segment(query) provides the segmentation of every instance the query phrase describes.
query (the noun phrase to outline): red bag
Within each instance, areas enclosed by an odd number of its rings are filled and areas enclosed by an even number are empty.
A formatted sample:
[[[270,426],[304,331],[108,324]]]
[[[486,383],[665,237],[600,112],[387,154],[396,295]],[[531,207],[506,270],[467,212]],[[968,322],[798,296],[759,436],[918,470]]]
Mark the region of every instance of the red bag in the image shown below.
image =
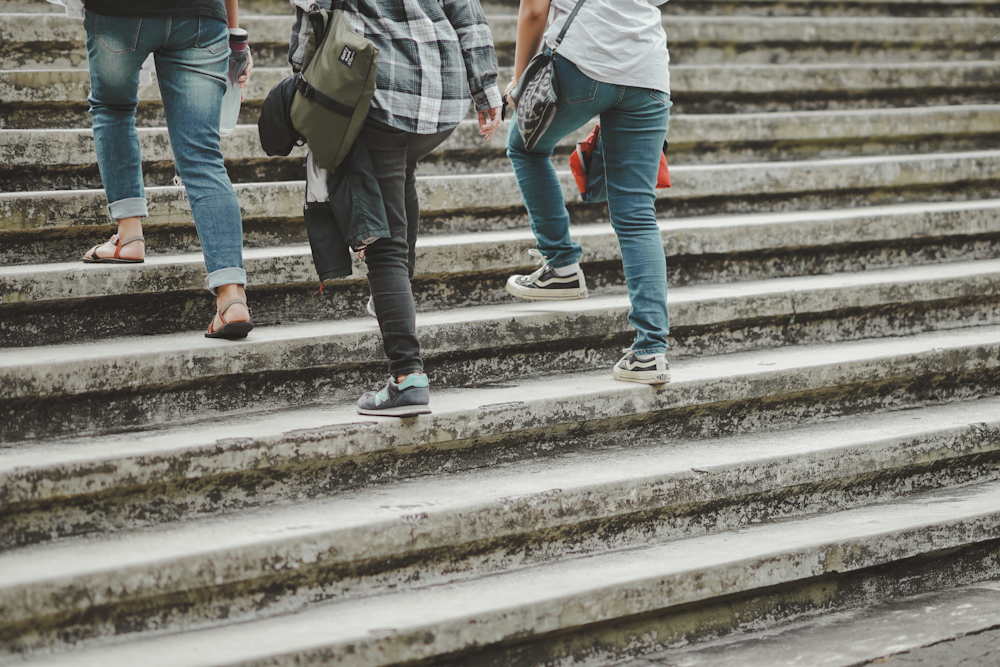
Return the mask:
[[[668,142],[664,139],[663,149],[661,155],[658,171],[656,188],[661,189],[670,188],[672,185],[666,155],[668,148]]]
[[[606,201],[607,195],[604,166],[603,147],[600,136],[600,125],[599,123],[577,147],[570,157],[570,166],[579,190],[584,201],[589,203]],[[666,156],[668,142],[664,141],[663,150],[661,154],[657,178],[656,189],[672,187]]]

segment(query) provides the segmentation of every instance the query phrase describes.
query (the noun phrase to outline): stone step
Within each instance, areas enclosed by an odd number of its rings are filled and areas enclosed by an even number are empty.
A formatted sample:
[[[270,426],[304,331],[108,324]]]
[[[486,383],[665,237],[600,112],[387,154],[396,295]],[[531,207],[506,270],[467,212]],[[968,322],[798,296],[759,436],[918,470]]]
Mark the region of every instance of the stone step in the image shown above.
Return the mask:
[[[64,7],[44,1],[34,0],[0,0],[0,13],[32,13],[40,15],[51,14],[65,15]],[[240,16],[259,14],[274,14],[293,13],[293,8],[287,0],[240,0]]]
[[[666,15],[695,14],[757,16],[887,16],[891,17],[910,16],[959,17],[1000,16],[1000,4],[994,0],[868,0],[861,2],[854,0],[695,0],[689,3],[661,6]],[[37,0],[0,0],[0,13],[64,14],[62,7]],[[292,8],[286,0],[243,0],[240,4],[241,17],[292,13]],[[515,0],[491,0],[480,4],[488,15],[516,13],[518,4]]]
[[[739,63],[748,65],[859,62],[877,63],[944,60],[987,60],[996,58],[999,23],[988,18],[937,18],[861,17],[843,18],[692,16],[666,15],[664,21],[672,65],[717,65],[723,63]]]
[[[999,648],[996,619],[1000,611],[1000,581],[988,579],[979,583],[909,596],[876,604],[860,610],[854,609],[799,620],[774,628],[654,652],[620,664],[624,667],[661,667],[682,664],[686,667],[796,667],[807,664],[829,667],[853,667],[896,663],[936,667],[952,667],[957,664],[986,666],[991,664]]]
[[[310,605],[324,599],[369,596],[404,587],[419,587],[539,565],[566,551],[578,556],[719,532],[816,513],[815,493],[822,489],[824,511],[840,510],[950,485],[996,479],[1000,439],[997,398],[874,416],[867,415],[786,430],[718,439],[673,442],[666,446],[653,436],[647,443],[630,437],[627,445],[436,476],[220,518],[189,520],[157,530],[132,530],[126,538],[81,539],[0,554],[0,608],[5,629],[32,628],[20,646],[6,632],[8,649],[23,650],[54,642],[59,646],[115,631],[114,626],[82,625],[76,619],[95,607],[114,608],[115,625],[127,622],[130,632],[152,629],[148,612],[137,612],[159,597],[172,601],[155,605],[156,630],[220,623],[219,607],[227,606],[226,624]],[[49,466],[37,466],[17,471],[22,478],[66,479]],[[395,567],[419,554],[420,566]],[[255,601],[264,589],[273,591],[263,606]],[[353,566],[353,576],[344,578],[337,573]],[[76,593],[71,599],[61,593],[70,586]]]
[[[1000,19],[974,18],[768,17],[666,16],[663,20],[674,65],[702,64],[715,65],[725,62],[752,64],[855,62],[897,62],[943,60],[988,60],[996,58],[1000,36]],[[85,68],[85,33],[81,22],[58,15],[24,14],[0,14],[0,69]],[[256,63],[261,66],[285,66],[292,20],[291,15],[277,16],[244,16],[240,24],[250,32]],[[516,35],[516,14],[488,16],[492,35],[502,64],[511,66]]]
[[[976,54],[988,54],[983,60],[993,59],[1000,36],[1000,21],[979,17],[973,18],[821,17],[688,16],[671,14],[667,5],[663,23],[667,36],[672,65],[714,65],[733,63],[764,65],[847,62],[898,62],[944,60],[977,60]],[[490,20],[491,33],[503,60],[511,58],[516,36],[516,16],[492,16]],[[287,44],[287,28],[282,39]]]
[[[671,86],[677,112],[781,111],[826,108],[875,108],[889,106],[922,106],[940,104],[996,102],[1000,97],[1000,78],[996,61],[973,62],[779,65],[679,65],[671,68]],[[87,126],[86,98],[89,91],[89,74],[82,69],[0,70],[0,94],[3,129]],[[258,67],[247,86],[242,119],[255,121],[258,106],[270,89],[290,73],[283,67]],[[159,86],[149,85],[139,89],[139,124],[159,124]],[[510,78],[510,68],[501,67],[500,80]]]
[[[658,208],[678,216],[725,212],[728,207],[743,211],[901,203],[906,200],[955,199],[955,189],[962,188],[964,198],[987,198],[995,191],[1000,168],[1000,151],[989,150],[921,155],[868,157],[807,161],[678,166],[672,170],[673,188],[657,191]],[[0,193],[0,236],[9,233],[0,251],[0,264],[17,264],[76,259],[80,252],[79,235],[109,230],[103,190],[71,191]],[[526,227],[521,198],[512,174],[420,177],[416,179],[424,233],[453,233]],[[304,237],[300,223],[305,183],[293,182],[237,184],[244,224],[246,246],[274,245],[277,238]],[[190,223],[191,213],[181,187],[152,187],[145,190],[151,205],[146,237],[156,233],[156,223]],[[579,201],[575,183],[568,171],[558,172],[567,202]],[[61,259],[55,233],[64,230],[77,237]],[[591,221],[602,212],[602,206],[580,207],[591,212]],[[45,243],[34,242],[28,233],[45,233]],[[166,253],[177,247],[175,240],[158,246]]]
[[[903,154],[979,149],[993,145],[1000,146],[1000,104],[850,111],[817,111],[780,113],[671,115],[669,135],[671,165],[711,164],[870,155]],[[91,129],[37,130],[0,130],[0,183],[5,191],[101,188]],[[440,175],[511,171],[504,147],[509,119],[490,144],[482,141],[475,121],[463,121],[453,135],[420,164],[421,175]],[[222,147],[234,183],[302,178],[305,148],[296,148],[288,159],[267,158],[260,146],[256,125],[239,125],[233,135],[223,138]],[[146,185],[170,185],[176,172],[166,128],[140,128],[139,133]],[[569,153],[594,126],[590,123],[561,140],[556,150],[562,156]]]
[[[381,420],[357,415],[350,403],[324,404],[254,415],[229,414],[189,424],[174,423],[160,429],[125,434],[52,440],[0,450],[0,500],[6,508],[0,543],[4,549],[75,535],[141,527],[341,492],[442,471],[460,471],[609,447],[669,442],[673,439],[702,438],[761,431],[761,439],[774,438],[775,425],[804,423],[858,413],[880,413],[883,426],[891,420],[883,411],[976,398],[976,381],[986,386],[979,396],[997,395],[995,376],[998,327],[851,342],[673,360],[674,382],[657,390],[612,380],[607,370],[523,379],[508,385],[434,389],[431,415],[414,420]],[[920,423],[919,428],[933,430],[951,422]],[[981,401],[988,411],[997,398]]]
[[[6,386],[1,408],[8,416],[0,428],[5,440],[33,439],[84,432],[111,432],[222,414],[288,407],[302,402],[348,400],[368,385],[381,384],[385,372],[380,332],[372,317],[258,328],[249,339],[235,344],[206,339],[198,333],[108,339],[84,343],[0,350],[0,363]],[[678,288],[671,291],[673,358],[885,335],[906,335],[925,330],[996,324],[1000,318],[1000,259],[911,268]],[[608,367],[619,357],[613,348],[626,346],[631,338],[626,295],[611,295],[580,302],[502,304],[422,313],[416,318],[423,356],[437,387],[451,387],[493,381],[508,381],[534,374]],[[204,403],[207,394],[217,396],[209,406]]]
[[[569,559],[477,579],[324,604],[302,612],[269,619],[49,656],[25,663],[39,665],[105,665],[139,661],[151,665],[205,665],[298,664],[323,661],[359,665],[383,665],[457,657],[524,665],[540,664],[551,651],[594,659],[662,646],[721,628],[731,630],[788,616],[787,603],[813,612],[857,603],[866,587],[869,601],[920,591],[929,584],[927,573],[952,575],[961,584],[982,573],[1000,574],[993,559],[985,554],[1000,531],[1000,482],[986,482],[963,489],[951,489],[898,498],[879,505],[841,511],[582,558]],[[697,616],[724,594],[739,596],[723,604],[735,610],[724,622]],[[965,551],[978,568],[963,575],[954,551]],[[681,615],[687,604],[686,625],[662,626],[664,614]],[[910,582],[899,592],[886,584],[908,571]],[[655,626],[662,632],[646,634]]]
[[[783,214],[731,216],[660,222],[671,287],[846,271],[871,270],[994,257],[1000,253],[1000,203],[999,199],[960,203],[919,204]],[[47,345],[89,338],[199,330],[212,313],[205,296],[203,259],[200,254],[150,256],[142,266],[87,265],[80,262],[0,267],[0,339],[6,347]],[[535,238],[528,230],[452,236],[429,236],[418,241],[414,291],[419,311],[512,301],[503,286],[508,275],[523,270]],[[352,279],[327,282],[321,294],[307,245],[246,250],[245,261],[251,280],[250,298],[258,325],[363,316],[367,293],[364,264],[357,261]],[[609,224],[574,226],[574,237],[583,247],[583,262],[592,296],[624,292],[617,239]]]
[[[923,16],[942,17],[1000,17],[1000,3],[990,0],[881,0],[873,2],[852,0],[693,0],[689,2],[661,6],[664,13],[669,16],[690,14],[701,15],[782,17],[787,16],[810,16],[835,17],[839,16],[894,17],[919,17]]]
[[[869,209],[719,217],[660,222],[661,235],[668,258],[690,255],[719,254],[729,256],[739,253],[810,247],[820,248],[847,243],[870,244],[921,237],[975,236],[1000,234],[1000,199],[982,201],[873,207]],[[152,256],[142,265],[105,265],[76,262],[0,267],[0,304],[33,303],[133,294],[156,294],[204,289],[203,255],[193,254]],[[428,276],[511,271],[531,265],[526,251],[534,246],[534,235],[528,230],[451,236],[440,235],[418,240],[416,274]],[[318,282],[308,245],[246,250],[245,264],[255,286],[283,285]],[[583,264],[621,260],[616,236],[610,224],[573,226],[573,236],[583,247]],[[367,274],[365,263],[357,259],[350,281],[364,279]],[[718,276],[713,274],[711,282],[730,282]],[[864,268],[872,269],[869,259]],[[778,277],[772,270],[766,275]]]

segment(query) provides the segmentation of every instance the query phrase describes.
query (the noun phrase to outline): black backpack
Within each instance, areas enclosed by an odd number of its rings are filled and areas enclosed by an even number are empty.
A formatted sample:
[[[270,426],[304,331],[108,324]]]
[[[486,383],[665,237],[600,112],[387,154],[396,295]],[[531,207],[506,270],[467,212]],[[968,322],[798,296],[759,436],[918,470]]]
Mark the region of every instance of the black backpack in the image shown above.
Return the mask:
[[[305,138],[297,132],[292,124],[290,112],[292,103],[296,90],[294,77],[289,77],[274,86],[269,93],[263,103],[258,122],[258,126],[261,145],[265,153],[270,156],[288,156],[295,146],[305,145]]]

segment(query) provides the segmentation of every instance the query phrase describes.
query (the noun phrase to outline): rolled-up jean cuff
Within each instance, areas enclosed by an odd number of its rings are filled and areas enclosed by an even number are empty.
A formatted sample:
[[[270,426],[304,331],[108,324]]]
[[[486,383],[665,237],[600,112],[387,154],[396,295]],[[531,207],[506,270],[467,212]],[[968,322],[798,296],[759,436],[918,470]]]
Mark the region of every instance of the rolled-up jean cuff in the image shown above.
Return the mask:
[[[147,198],[130,198],[119,200],[108,205],[108,213],[110,218],[115,221],[132,217],[139,217],[143,218],[148,217]]]
[[[245,269],[237,267],[227,267],[213,272],[208,275],[206,279],[206,285],[209,291],[213,294],[217,294],[218,288],[225,285],[232,284],[237,284],[243,286],[247,285],[247,275]]]
[[[667,350],[666,348],[654,348],[650,350],[638,350],[632,349],[633,353],[639,356],[646,356],[660,354],[665,354]]]

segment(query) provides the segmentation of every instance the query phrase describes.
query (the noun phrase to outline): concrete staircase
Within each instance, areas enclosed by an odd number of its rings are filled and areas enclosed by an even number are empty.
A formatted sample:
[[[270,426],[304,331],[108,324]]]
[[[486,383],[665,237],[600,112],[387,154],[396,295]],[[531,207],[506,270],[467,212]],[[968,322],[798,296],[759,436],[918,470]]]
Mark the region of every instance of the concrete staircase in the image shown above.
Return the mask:
[[[609,369],[631,339],[618,247],[604,207],[579,204],[565,158],[580,136],[566,138],[556,158],[584,254],[590,300],[554,304],[514,302],[502,288],[507,275],[525,268],[533,239],[500,139],[484,145],[467,121],[419,170],[423,228],[414,283],[420,336],[432,384],[432,415],[404,420],[360,417],[352,408],[358,394],[385,382],[378,326],[365,313],[364,265],[320,291],[301,223],[302,155],[270,160],[259,150],[254,123],[263,96],[282,76],[291,15],[277,0],[243,3],[257,65],[239,127],[223,146],[243,210],[255,329],[245,342],[210,341],[200,335],[212,313],[189,207],[176,186],[156,85],[143,89],[139,118],[150,202],[147,263],[124,267],[81,264],[80,254],[110,234],[89,126],[83,29],[41,2],[0,0],[0,663],[42,665],[604,665],[670,647],[1000,578],[1000,2],[993,0],[701,0],[664,6],[672,56],[671,187],[658,200],[671,284],[673,383],[657,388],[614,382]],[[514,5],[487,6],[505,73],[513,54]]]

